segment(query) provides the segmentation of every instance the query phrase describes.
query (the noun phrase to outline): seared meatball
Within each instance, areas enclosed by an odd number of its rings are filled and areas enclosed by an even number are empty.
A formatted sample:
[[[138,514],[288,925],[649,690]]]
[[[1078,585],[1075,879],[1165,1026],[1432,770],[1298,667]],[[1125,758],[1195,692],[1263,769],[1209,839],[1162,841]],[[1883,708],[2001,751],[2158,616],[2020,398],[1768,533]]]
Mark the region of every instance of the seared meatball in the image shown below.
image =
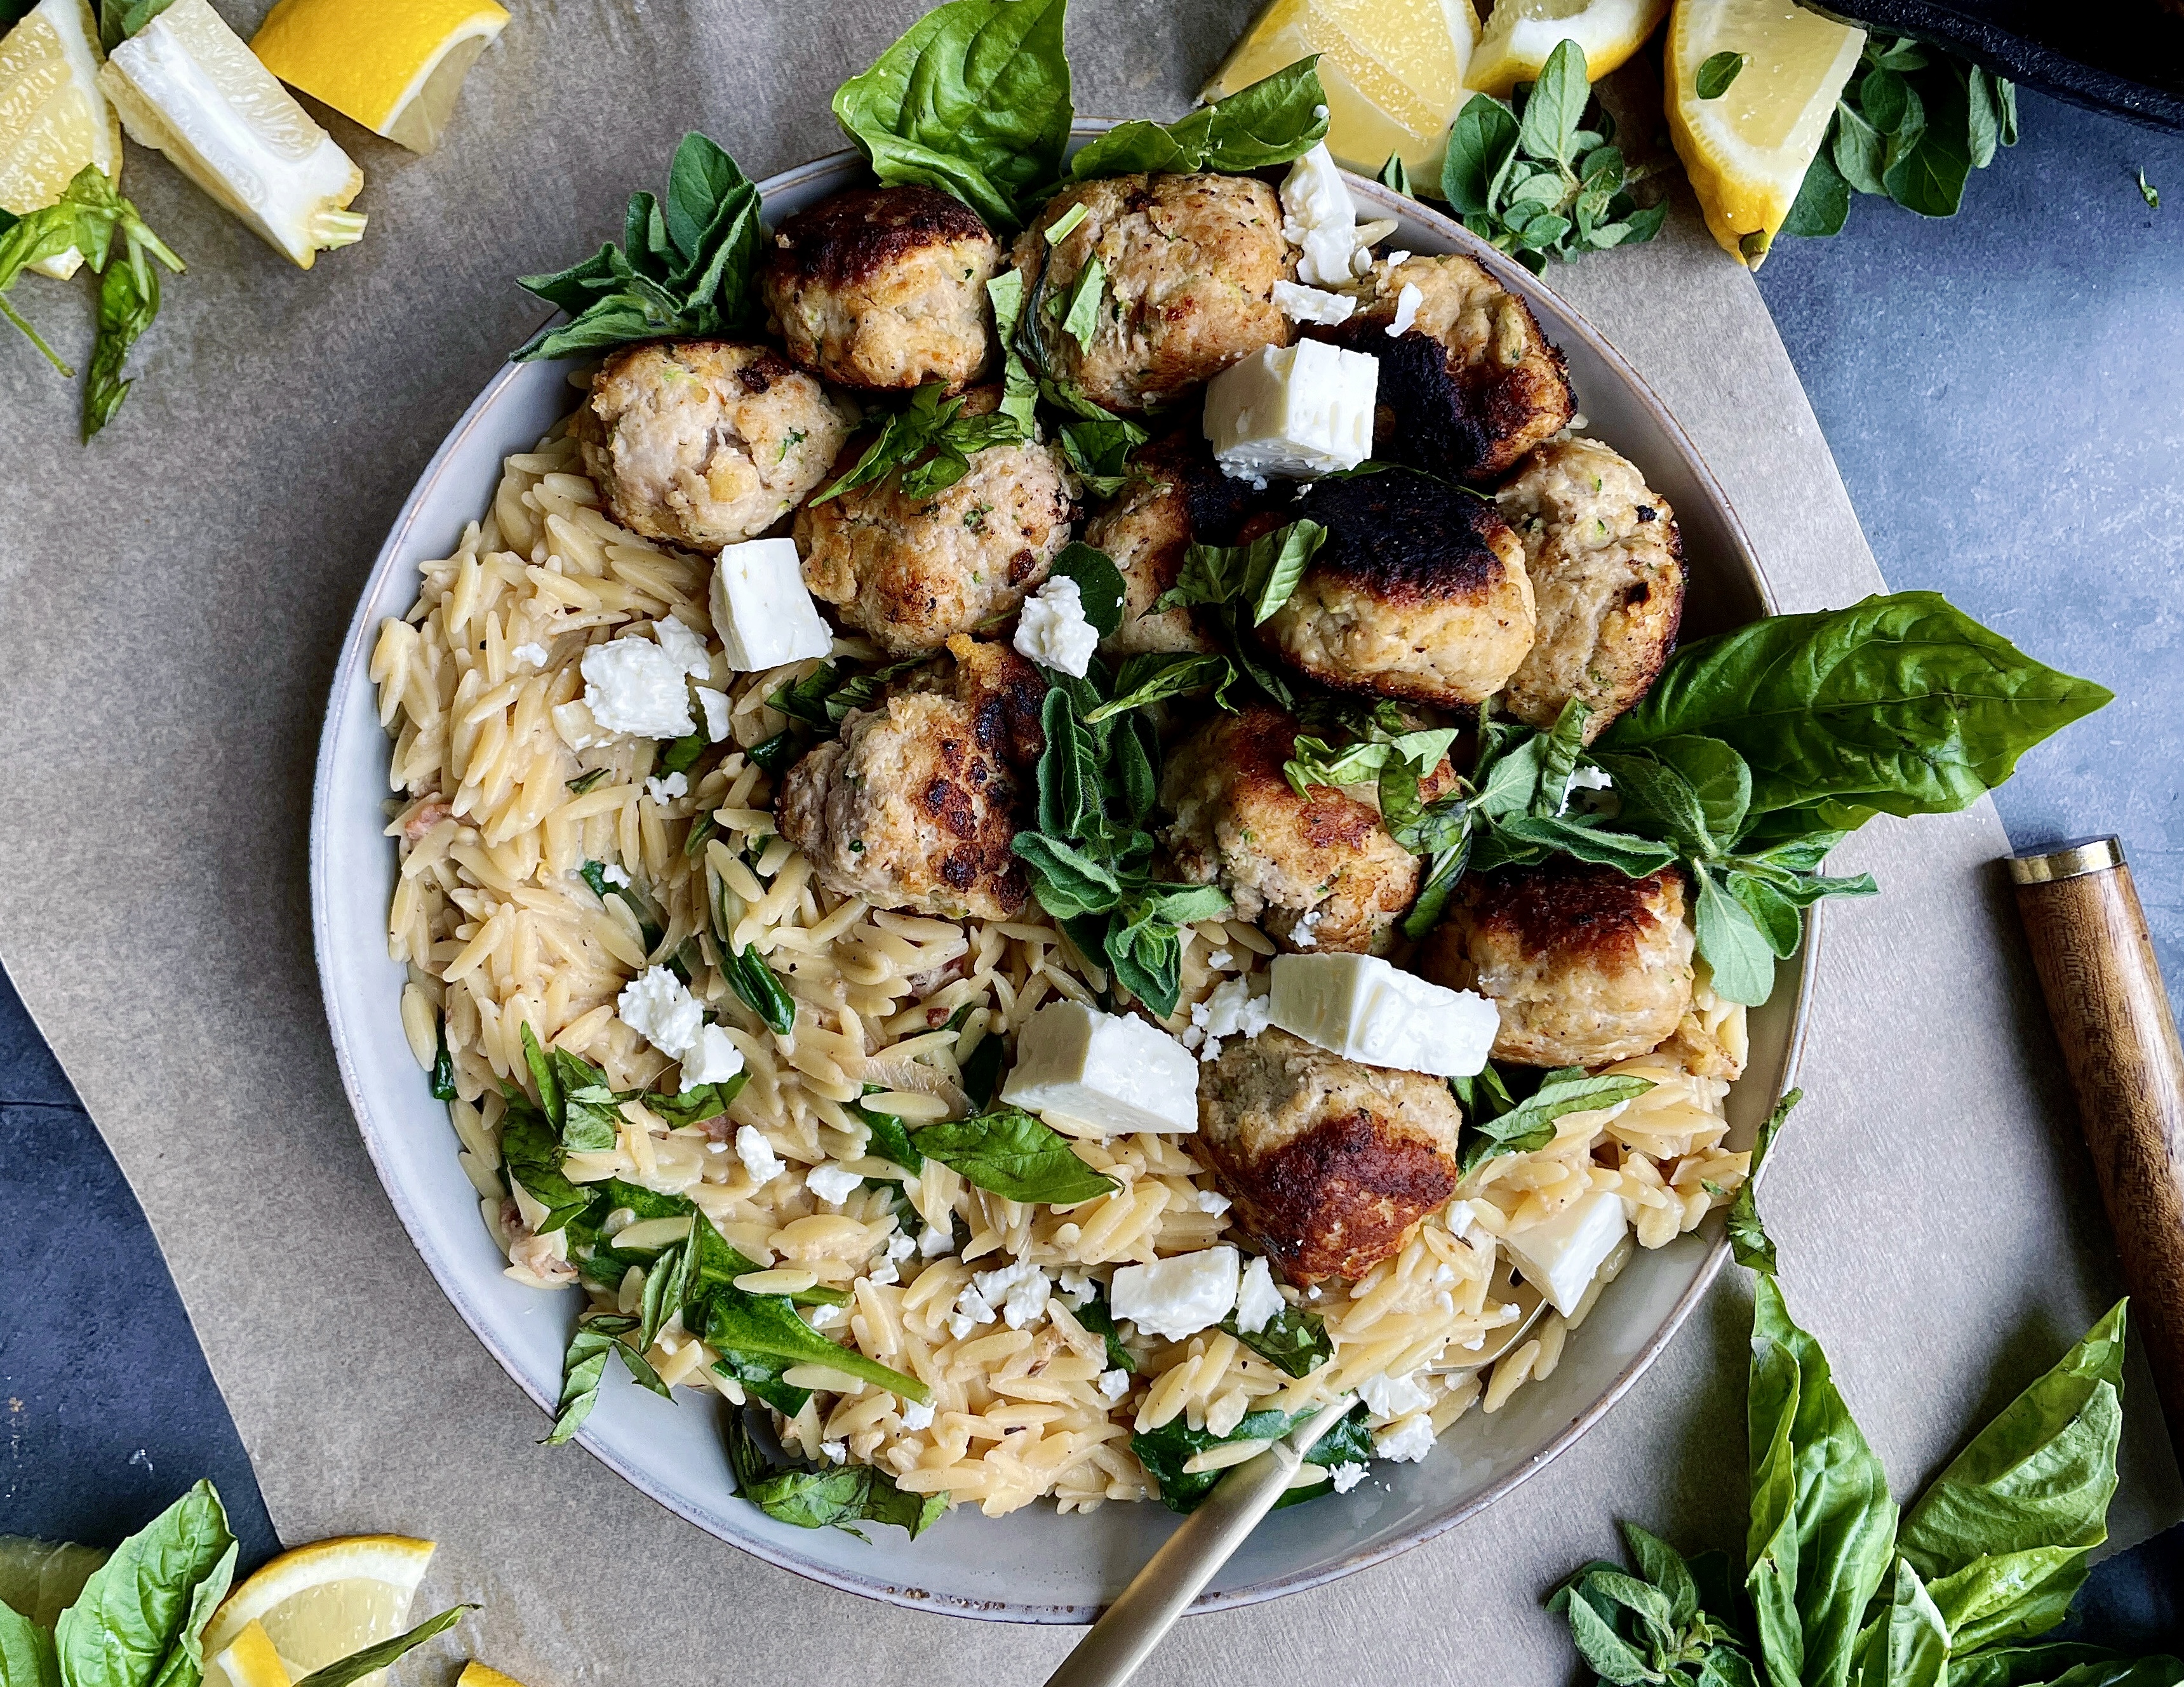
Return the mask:
[[[991,446],[971,454],[969,470],[953,486],[920,499],[904,494],[898,474],[800,509],[794,527],[805,583],[816,597],[837,607],[840,621],[864,631],[887,653],[901,657],[937,649],[953,635],[1011,613],[1045,578],[1049,564],[1068,540],[1071,503],[1059,454],[1047,445],[1028,443]],[[999,388],[985,387],[971,393],[966,413],[989,413],[998,402]],[[841,452],[836,472],[847,473],[866,443],[858,439]]]
[[[1086,524],[1083,537],[1112,557],[1123,576],[1125,592],[1123,624],[1100,647],[1111,657],[1150,652],[1212,650],[1214,644],[1197,628],[1187,608],[1154,614],[1151,605],[1175,584],[1190,543],[1234,544],[1240,528],[1262,501],[1246,483],[1223,475],[1213,462],[1210,447],[1195,429],[1189,429],[1145,447],[1132,459],[1129,480],[1115,499]]]
[[[1563,354],[1546,339],[1528,306],[1470,258],[1449,255],[1411,257],[1400,264],[1374,266],[1375,297],[1343,324],[1312,333],[1379,359],[1374,454],[1462,478],[1491,481],[1508,470],[1523,455],[1568,425],[1574,409]],[[1388,336],[1405,286],[1416,287],[1420,295],[1412,326],[1393,340]]]
[[[1131,413],[1158,409],[1265,345],[1290,343],[1290,325],[1272,301],[1273,283],[1294,277],[1294,260],[1281,236],[1282,212],[1273,189],[1250,176],[1215,174],[1127,175],[1072,185],[1051,199],[1016,242],[1011,261],[1025,276],[1028,323],[1045,368],[1112,410]],[[1081,275],[1096,256],[1105,276],[1089,346],[1083,348],[1062,325]],[[1050,249],[1045,231],[1080,204],[1085,218]]]
[[[984,285],[1001,267],[1001,248],[977,213],[952,196],[923,186],[905,185],[839,192],[780,225],[760,279],[770,331],[782,336],[790,359],[809,371],[844,386],[876,390],[908,389],[933,380],[957,391],[981,375],[989,359],[990,308]]]
[[[1474,705],[1501,689],[1529,651],[1535,634],[1535,604],[1522,544],[1490,503],[1426,475],[1391,470],[1318,483],[1296,505],[1297,512],[1326,526],[1328,534],[1294,593],[1259,630],[1259,637],[1294,668],[1328,686],[1447,707]]]
[[[1675,1033],[1692,999],[1694,935],[1684,919],[1684,880],[1674,867],[1635,880],[1610,867],[1556,858],[1540,866],[1468,877],[1421,960],[1424,975],[1449,988],[1475,990],[1495,1000],[1502,1023],[1491,1051],[1497,1060],[1537,1066],[1599,1066],[1649,1052]]]
[[[839,894],[861,896],[874,905],[952,918],[1006,918],[1022,909],[1029,890],[1021,866],[1011,853],[1018,766],[1039,749],[1022,738],[1024,702],[1035,721],[1039,682],[1034,671],[1013,652],[965,641],[959,657],[955,692],[893,690],[878,709],[850,713],[837,739],[817,746],[788,771],[776,809],[782,834],[810,860],[819,882]]]
[[[1541,445],[1498,495],[1499,507],[1520,537],[1534,592],[1538,631],[1532,649],[1509,682],[1503,699],[1511,714],[1537,727],[1548,727],[1573,696],[1591,707],[1585,733],[1588,743],[1642,698],[1672,649],[1680,620],[1685,583],[1678,531],[1670,507],[1647,487],[1635,466],[1604,444],[1570,437]]]
[[[1256,921],[1288,948],[1362,953],[1387,948],[1395,924],[1418,894],[1422,864],[1388,833],[1366,787],[1312,787],[1301,798],[1284,777],[1283,765],[1293,754],[1297,723],[1271,707],[1254,704],[1234,715],[1218,716],[1173,752],[1163,774],[1160,802],[1173,816],[1162,834],[1180,879],[1218,885],[1233,898],[1239,917]],[[1420,787],[1427,801],[1447,790],[1454,777],[1446,760]]]
[[[813,491],[843,446],[855,420],[815,381],[769,348],[720,341],[649,342],[618,350],[605,359],[573,426],[587,470],[599,485],[613,518],[632,532],[680,546],[711,552],[764,532]]]
[[[1235,1206],[1237,1222],[1260,1243],[1291,1282],[1306,1285],[1329,1277],[1356,1278],[1397,1251],[1408,1228],[1449,1198],[1457,1183],[1461,1111],[1444,1082],[1418,1073],[1360,1065],[1276,1028],[1226,1044],[1219,1058],[1201,1066],[1199,1092],[1200,1142]]]

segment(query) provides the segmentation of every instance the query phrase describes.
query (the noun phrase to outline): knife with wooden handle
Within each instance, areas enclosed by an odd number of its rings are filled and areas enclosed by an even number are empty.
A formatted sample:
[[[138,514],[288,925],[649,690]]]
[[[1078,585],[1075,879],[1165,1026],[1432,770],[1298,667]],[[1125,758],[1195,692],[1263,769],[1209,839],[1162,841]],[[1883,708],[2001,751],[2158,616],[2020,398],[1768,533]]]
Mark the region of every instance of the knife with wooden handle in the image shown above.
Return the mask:
[[[2184,1464],[2184,1056],[2144,916],[2118,839],[2110,836],[2011,858],[2008,864],[2036,966],[2081,1111],[2081,1122],[2117,1245],[2135,1331],[2149,1361],[2173,1446]]]

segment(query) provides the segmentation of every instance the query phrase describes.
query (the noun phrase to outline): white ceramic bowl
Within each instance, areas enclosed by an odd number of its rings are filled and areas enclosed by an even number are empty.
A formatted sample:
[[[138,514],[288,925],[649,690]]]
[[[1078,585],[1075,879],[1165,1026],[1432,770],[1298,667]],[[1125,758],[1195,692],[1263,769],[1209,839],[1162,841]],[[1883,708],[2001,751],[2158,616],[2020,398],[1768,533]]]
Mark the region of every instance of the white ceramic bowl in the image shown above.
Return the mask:
[[[398,1017],[404,970],[387,956],[385,916],[395,874],[394,848],[382,834],[389,748],[365,671],[377,626],[413,604],[418,560],[449,554],[466,522],[484,514],[507,453],[528,449],[572,404],[564,365],[510,365],[488,384],[426,469],[379,555],[348,630],[332,688],[316,770],[310,846],[315,939],[337,1057],[367,1147],[402,1222],[459,1312],[526,1393],[549,1411],[578,1294],[548,1295],[508,1281],[458,1161],[452,1128],[410,1054]],[[1045,1623],[1084,1623],[1118,1592],[1176,1521],[1157,1505],[1110,1505],[1089,1516],[1064,1517],[1039,1504],[995,1520],[963,1506],[916,1541],[878,1528],[870,1545],[835,1530],[806,1531],[774,1521],[734,1495],[713,1407],[692,1393],[673,1406],[616,1375],[578,1439],[640,1489],[708,1531],[777,1564],[850,1591],[961,1616]],[[1367,1484],[1271,1516],[1215,1580],[1199,1608],[1235,1606],[1322,1583],[1385,1558],[1455,1525],[1515,1487],[1596,1421],[1663,1347],[1719,1267],[1727,1252],[1719,1214],[1696,1233],[1635,1257],[1574,1338],[1551,1378],[1520,1389],[1498,1414],[1461,1419],[1422,1464],[1376,1464]],[[1687,637],[1728,628],[1772,610],[1772,596],[1738,521],[1683,431],[1618,354],[1550,291],[1454,224],[1369,181],[1351,177],[1362,215],[1400,219],[1389,248],[1471,253],[1529,302],[1548,336],[1563,348],[1589,431],[1631,459],[1677,513],[1691,572]],[[1795,1066],[1814,946],[1783,966],[1773,1001],[1751,1016],[1751,1065],[1730,1097],[1731,1144],[1746,1146]],[[861,180],[861,159],[843,152],[761,184],[770,221]]]

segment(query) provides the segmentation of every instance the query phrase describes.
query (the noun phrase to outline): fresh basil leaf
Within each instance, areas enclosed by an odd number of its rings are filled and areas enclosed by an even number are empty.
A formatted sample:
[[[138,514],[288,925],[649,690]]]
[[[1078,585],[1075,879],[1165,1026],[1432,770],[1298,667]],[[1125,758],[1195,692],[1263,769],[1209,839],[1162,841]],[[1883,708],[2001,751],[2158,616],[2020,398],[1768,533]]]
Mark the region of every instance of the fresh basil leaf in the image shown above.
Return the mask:
[[[647,1093],[635,1097],[649,1111],[673,1129],[695,1125],[724,1114],[750,1079],[747,1068],[721,1082],[696,1086],[673,1094]]]
[[[1555,1139],[1557,1121],[1570,1112],[1609,1108],[1643,1094],[1654,1087],[1651,1080],[1628,1076],[1587,1076],[1582,1067],[1568,1067],[1548,1072],[1534,1094],[1489,1117],[1473,1116],[1460,1161],[1465,1177],[1486,1160],[1509,1153],[1525,1152],[1544,1147]]]
[[[230,1585],[238,1550],[216,1492],[209,1482],[200,1480],[141,1530],[125,1539],[86,1582],[77,1601],[57,1619],[52,1644],[60,1679],[70,1687],[148,1687],[156,1680],[194,1679],[201,1668],[203,1630]]]
[[[1883,182],[1895,202],[1923,215],[1939,217],[1953,216],[1959,207],[1971,165],[1969,98],[1964,73],[1960,67],[1948,64],[1920,79],[1924,94],[1918,97],[1926,121],[1898,157],[1892,148],[1892,158],[1883,171]]]
[[[806,1528],[836,1527],[857,1534],[856,1523],[882,1523],[902,1527],[913,1539],[947,1510],[947,1494],[917,1495],[899,1489],[888,1473],[876,1466],[850,1463],[831,1467],[794,1466],[777,1469],[757,1448],[743,1413],[731,1410],[724,1418],[729,1462],[738,1493],[777,1520]]]
[[[99,31],[103,51],[109,55],[122,42],[137,34],[170,5],[173,0],[99,0]]]
[[[109,260],[101,281],[97,320],[97,337],[83,398],[82,437],[86,442],[112,420],[133,383],[120,375],[130,348],[148,331],[160,306],[159,271],[132,243],[127,262]]]
[[[1005,1038],[997,1031],[989,1029],[961,1066],[961,1083],[973,1107],[986,1108],[998,1090],[1005,1052]]]
[[[434,1099],[445,1102],[459,1099],[452,1056],[447,1039],[445,1016],[436,1016],[436,1046],[435,1055],[430,1075],[430,1090]]]
[[[1731,869],[1722,873],[1721,882],[1727,892],[1750,917],[1772,954],[1779,959],[1794,955],[1804,934],[1802,907],[1766,879]]]
[[[1073,580],[1078,585],[1086,620],[1103,638],[1118,631],[1123,619],[1125,585],[1120,571],[1108,554],[1082,542],[1072,541],[1053,559],[1050,574]]]
[[[543,1235],[563,1228],[595,1200],[594,1191],[571,1183],[561,1172],[562,1150],[555,1133],[542,1114],[519,1094],[510,1100],[503,1122],[501,1147],[503,1163],[510,1177],[547,1211],[546,1221],[537,1228]]]
[[[1747,62],[1748,55],[1741,53],[1724,51],[1710,55],[1700,66],[1695,78],[1695,91],[1701,100],[1719,99],[1733,84]]]
[[[1097,330],[1100,303],[1106,287],[1106,270],[1100,259],[1095,255],[1088,258],[1078,273],[1064,303],[1060,324],[1061,330],[1076,341],[1081,351],[1089,353]]]
[[[1233,1314],[1222,1323],[1221,1328],[1293,1378],[1307,1376],[1333,1357],[1333,1345],[1318,1315],[1301,1309],[1286,1306],[1258,1332],[1246,1332],[1238,1325]]]
[[[408,1652],[454,1626],[465,1614],[482,1608],[476,1603],[462,1603],[448,1608],[396,1637],[361,1650],[305,1676],[295,1687],[348,1687],[368,1675],[386,1668]]]
[[[1325,94],[1316,73],[1317,55],[1304,58],[1168,125],[1140,120],[1124,122],[1085,145],[1071,160],[1070,175],[1078,181],[1140,172],[1250,172],[1291,162],[1326,137]]]
[[[554,1425],[541,1445],[562,1445],[572,1439],[594,1408],[607,1361],[623,1332],[636,1328],[634,1319],[614,1317],[579,1324],[565,1356],[563,1378]]]
[[[1406,162],[1399,153],[1391,152],[1384,161],[1376,178],[1382,185],[1407,198],[1417,198]]]
[[[1300,519],[1240,547],[1218,547],[1194,543],[1189,547],[1175,586],[1163,594],[1153,606],[1156,612],[1196,604],[1217,605],[1249,602],[1256,626],[1271,616],[1291,595],[1312,557],[1324,541],[1326,530],[1316,522]]]
[[[2126,1658],[2105,1647],[2075,1642],[2057,1642],[2023,1647],[1991,1646],[1951,1658],[1948,1687],[2178,1687],[2184,1683],[2184,1662],[2170,1656]]]
[[[1516,155],[1521,128],[1513,110],[1502,102],[1486,95],[1474,95],[1464,103],[1451,131],[1443,164],[1442,193],[1459,214],[1491,215],[1496,189]]]
[[[715,1290],[707,1302],[703,1339],[717,1351],[729,1350],[775,1356],[796,1362],[819,1363],[921,1403],[930,1401],[930,1391],[923,1383],[871,1360],[855,1350],[839,1345],[804,1322],[787,1296],[752,1294],[730,1286]]]
[[[1060,176],[1073,120],[1070,69],[1063,43],[1064,0],[950,0],[920,19],[865,72],[845,81],[833,97],[833,115],[866,157],[882,184],[916,183],[950,192],[1000,231],[1017,225],[1026,208]]]
[[[0,1687],[62,1687],[52,1634],[26,1614],[0,1603]]]
[[[1535,816],[1550,819],[1560,816],[1566,805],[1569,780],[1585,749],[1585,727],[1591,713],[1590,707],[1574,696],[1564,704],[1553,727],[1540,740],[1540,777],[1532,810]]]
[[[1025,1111],[1004,1103],[970,1119],[931,1123],[916,1133],[916,1144],[923,1154],[954,1168],[971,1183],[1018,1202],[1072,1206],[1111,1192],[1117,1186],[1076,1155],[1067,1139]]]
[[[1183,1467],[1197,1454],[1219,1445],[1249,1440],[1272,1440],[1289,1434],[1317,1413],[1311,1406],[1293,1416],[1272,1407],[1248,1413],[1227,1436],[1190,1428],[1187,1415],[1181,1414],[1157,1429],[1133,1435],[1130,1446],[1148,1474],[1152,1477],[1163,1505],[1184,1515],[1194,1511],[1220,1480],[1223,1471],[1186,1472]],[[1330,1468],[1340,1463],[1368,1461],[1373,1456],[1369,1432],[1364,1428],[1367,1410],[1361,1403],[1306,1455],[1304,1462]],[[1331,1490],[1326,1483],[1289,1492],[1277,1506],[1300,1503]]]
[[[1760,1168],[1776,1136],[1803,1096],[1800,1088],[1786,1091],[1758,1132],[1749,1159],[1746,1179],[1734,1200],[1727,1219],[1727,1232],[1738,1265],[1772,1278],[1778,1269],[1775,1246],[1765,1231],[1756,1204],[1756,1186]]]
[[[854,1112],[868,1126],[867,1153],[886,1160],[914,1175],[922,1171],[925,1157],[902,1120],[895,1116],[878,1112],[859,1104],[853,1104]],[[991,1041],[999,1048],[1000,1038],[989,1033],[980,1044]]]
[[[1090,493],[1098,497],[1113,497],[1126,482],[1128,454],[1150,437],[1145,429],[1137,423],[1121,417],[1106,417],[1096,419],[1079,418],[1060,425],[1056,433],[1066,459]]]
[[[1951,1645],[1960,1651],[2029,1638],[2059,1623],[2088,1570],[2087,1555],[2106,1539],[2105,1514],[2116,1485],[2126,1307],[2119,1302],[2062,1359],[1993,1419],[1931,1484],[1905,1517],[1898,1548],[1924,1578],[1947,1624]]]
[[[1102,1337],[1108,1368],[1134,1375],[1139,1367],[1117,1333],[1116,1322],[1104,1294],[1095,1291],[1082,1306],[1073,1309],[1073,1315],[1083,1328]]]
[[[748,1393],[788,1417],[794,1417],[811,1398],[811,1390],[785,1382],[784,1373],[795,1361],[775,1355],[750,1353],[730,1348],[722,1352],[713,1367],[715,1372],[738,1382]]]
[[[1310,561],[1325,540],[1326,528],[1308,520],[1299,520],[1267,537],[1279,541],[1265,568],[1264,577],[1246,589],[1251,600],[1252,624],[1259,626],[1270,618],[1292,597]],[[1260,545],[1256,543],[1249,548],[1254,576],[1260,565]]]
[[[1901,1557],[1896,1559],[1888,1600],[1862,1635],[1851,1679],[1857,1687],[1942,1687],[1950,1677],[1948,1633],[1930,1595],[1909,1563]]]

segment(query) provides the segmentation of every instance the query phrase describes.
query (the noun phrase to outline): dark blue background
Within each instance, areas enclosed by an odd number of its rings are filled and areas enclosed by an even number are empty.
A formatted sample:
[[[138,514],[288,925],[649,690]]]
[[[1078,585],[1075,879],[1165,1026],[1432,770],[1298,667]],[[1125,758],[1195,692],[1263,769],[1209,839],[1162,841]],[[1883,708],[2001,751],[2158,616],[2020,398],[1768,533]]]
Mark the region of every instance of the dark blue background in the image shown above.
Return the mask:
[[[1934,587],[2043,659],[2109,685],[2118,703],[2032,754],[1998,800],[2018,846],[2108,830],[2124,835],[2173,988],[2184,984],[2184,810],[2180,810],[2178,704],[2184,692],[2184,142],[2025,95],[2022,143],[1974,179],[1963,214],[1941,225],[1861,198],[1844,233],[1827,242],[1784,241],[1767,263],[1760,284],[1811,398],[1891,585]],[[0,1397],[8,1417],[0,1466],[0,1532],[111,1544],[203,1475],[224,1495],[249,1567],[277,1545],[244,1454],[133,1196],[3,977],[0,979],[0,1234],[13,1239],[7,1293],[0,1297]],[[2184,1651],[2184,1528],[2103,1566],[2073,1619],[2086,1637],[2136,1650]],[[2137,170],[2175,194],[2172,209],[2149,210],[2135,186]]]

